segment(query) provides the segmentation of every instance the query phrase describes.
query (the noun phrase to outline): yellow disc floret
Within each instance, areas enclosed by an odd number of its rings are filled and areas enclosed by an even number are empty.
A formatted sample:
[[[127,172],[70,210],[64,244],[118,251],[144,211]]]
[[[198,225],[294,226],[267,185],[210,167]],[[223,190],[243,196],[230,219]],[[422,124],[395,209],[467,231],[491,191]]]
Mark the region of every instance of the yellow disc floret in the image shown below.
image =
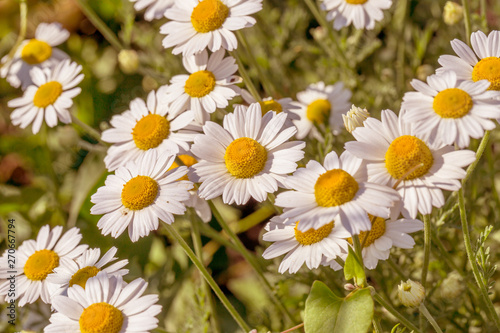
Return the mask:
[[[370,231],[361,231],[359,235],[360,244],[364,244],[365,248],[372,244],[378,239],[385,234],[386,226],[386,222],[385,224],[386,219],[380,217],[376,217],[374,221],[372,215],[368,214],[370,221],[372,221],[372,227]],[[352,238],[348,238],[347,241],[352,245]]]
[[[27,64],[34,65],[39,64],[45,61],[51,57],[52,53],[52,47],[46,42],[35,39],[31,39],[23,48],[21,52],[21,57]]]
[[[84,309],[79,319],[80,332],[85,333],[117,333],[121,330],[123,323],[123,315],[121,311],[115,307],[105,302],[94,303]]]
[[[199,98],[207,95],[214,89],[216,84],[216,80],[214,74],[209,71],[203,70],[194,73],[190,75],[186,81],[184,89],[187,94],[192,97]]]
[[[488,57],[480,60],[474,67],[472,73],[472,78],[474,82],[485,79],[490,82],[490,86],[487,90],[500,90],[500,58],[496,57]]]
[[[282,105],[274,100],[267,100],[265,101],[260,101],[259,103],[261,107],[262,115],[263,115],[269,111],[274,111],[277,113],[283,112],[282,111]]]
[[[333,221],[317,229],[310,229],[304,232],[299,230],[298,227],[299,222],[297,222],[295,228],[294,227],[295,233],[295,238],[300,244],[305,245],[311,245],[319,242],[328,236],[331,232],[334,227],[334,223]]]
[[[324,99],[319,99],[309,104],[306,111],[306,115],[309,120],[318,124],[323,124],[330,115],[331,108],[331,104],[328,100]]]
[[[433,104],[433,109],[440,117],[445,118],[460,118],[464,116],[469,112],[473,105],[472,99],[468,93],[458,88],[450,88],[442,91],[437,94],[434,99]]]
[[[229,8],[223,3],[219,0],[202,0],[193,10],[191,17],[191,21],[194,28],[197,32],[202,33],[207,33],[219,29],[227,18],[229,14]]]
[[[37,90],[35,94],[33,99],[33,103],[36,107],[43,108],[53,104],[57,100],[61,94],[63,90],[62,86],[59,82],[55,81],[51,81],[41,85]]]
[[[227,147],[224,157],[226,167],[231,174],[237,178],[250,178],[262,171],[267,160],[267,151],[259,142],[247,137],[243,137],[235,140]]]
[[[341,169],[333,169],[324,173],[319,176],[314,187],[316,201],[319,206],[326,207],[338,206],[343,204],[352,200],[359,188],[357,181],[348,173]]]
[[[162,143],[164,139],[168,138],[170,131],[170,122],[164,117],[157,114],[149,114],[139,120],[134,127],[132,131],[132,136],[134,141],[136,145],[139,149],[146,150],[157,147]]]
[[[88,279],[95,276],[99,273],[100,269],[94,266],[88,266],[78,270],[71,278],[69,282],[69,287],[70,287],[76,284],[80,286],[85,289],[85,286]]]
[[[369,0],[344,0],[349,4],[358,5],[366,3]]]
[[[189,155],[185,154],[181,155],[176,156],[182,161],[184,166],[189,167],[190,167],[198,162],[195,158]],[[167,171],[169,171],[178,167],[179,167],[178,163],[174,161],[170,167]],[[178,179],[179,180],[189,180],[187,175],[184,175],[184,176]]]
[[[413,168],[419,165],[422,165],[405,177],[404,180],[411,180],[422,176],[426,174],[433,164],[434,160],[431,152],[427,145],[423,141],[416,137],[408,135],[404,135],[397,138],[391,143],[385,155],[385,165],[390,175],[394,178],[398,179],[402,177]]]
[[[40,281],[45,279],[47,275],[53,272],[53,269],[59,266],[59,257],[57,253],[51,250],[43,249],[36,252],[29,257],[24,266],[24,272],[27,278],[34,281]]]
[[[158,185],[156,181],[150,177],[146,176],[136,176],[127,182],[124,186],[122,190],[121,197],[122,204],[127,208],[131,210],[139,210],[144,208],[148,206],[154,202],[158,194]]]

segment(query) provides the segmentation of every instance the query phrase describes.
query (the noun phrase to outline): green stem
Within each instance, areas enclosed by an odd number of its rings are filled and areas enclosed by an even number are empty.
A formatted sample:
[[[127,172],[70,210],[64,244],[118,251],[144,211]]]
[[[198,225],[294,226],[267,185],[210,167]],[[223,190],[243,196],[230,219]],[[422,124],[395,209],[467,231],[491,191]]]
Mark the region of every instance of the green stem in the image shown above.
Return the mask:
[[[471,24],[470,11],[469,0],[462,0],[462,3],[464,11],[464,20],[466,37],[466,41],[469,46],[471,45],[470,41],[471,31]]]
[[[442,331],[435,320],[429,312],[425,306],[423,302],[422,302],[419,307],[420,312],[422,313],[433,327],[437,333],[443,333]]]
[[[304,323],[302,323],[300,324],[295,326],[291,328],[281,332],[282,333],[288,333],[301,328],[304,326]]]
[[[412,330],[417,333],[421,333],[421,331],[402,314],[399,312],[394,308],[384,299],[377,293],[373,287],[368,287],[372,290],[372,294],[375,301],[376,301],[386,309],[390,313],[395,317],[405,326],[409,329]]]
[[[487,19],[486,15],[487,11],[487,4],[486,0],[480,0],[480,4],[481,22],[483,32],[487,33],[489,31]]]
[[[23,42],[26,36],[27,26],[27,5],[26,0],[20,0],[20,29],[18,37],[13,47],[10,52],[9,51],[7,58],[9,59],[4,64],[0,64],[0,68],[4,67],[2,66],[8,64],[10,67],[10,61],[14,56],[21,43]]]
[[[375,318],[373,318],[372,321],[372,323],[374,330],[375,333],[383,333],[383,331],[379,321]]]
[[[364,270],[364,266],[362,252],[361,244],[359,239],[359,235],[353,235],[352,239],[355,252],[358,257],[360,263]]]
[[[424,259],[422,271],[421,280],[422,285],[426,288],[427,277],[430,258],[431,240],[431,226],[430,215],[428,214],[424,215],[423,219],[424,225]]]
[[[491,131],[486,131],[484,135],[476,152],[476,160],[467,168],[466,175],[463,179],[462,182],[462,187],[468,181],[480,160],[487,146],[491,133]]]
[[[109,147],[109,144],[101,140],[101,133],[85,123],[78,118],[73,114],[71,113],[72,122],[77,125],[81,128],[88,134],[94,138],[105,147]]]
[[[236,50],[229,52],[232,57],[236,60],[238,66],[238,70],[242,77],[245,84],[245,85],[256,101],[260,102],[262,100],[258,92],[258,91],[252,81],[238,53]]]

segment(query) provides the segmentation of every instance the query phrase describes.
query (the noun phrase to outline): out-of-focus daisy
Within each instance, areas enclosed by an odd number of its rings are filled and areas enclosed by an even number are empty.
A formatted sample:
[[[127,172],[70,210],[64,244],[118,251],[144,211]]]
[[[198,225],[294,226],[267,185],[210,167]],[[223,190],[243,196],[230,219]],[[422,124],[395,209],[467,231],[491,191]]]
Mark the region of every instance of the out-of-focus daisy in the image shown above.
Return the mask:
[[[500,90],[500,31],[494,30],[487,36],[481,31],[473,32],[470,37],[471,41],[472,49],[463,42],[457,39],[450,42],[453,49],[458,56],[448,55],[443,55],[439,57],[438,61],[443,67],[436,70],[437,74],[447,70],[456,72],[457,80],[471,80],[475,82],[485,79],[491,83],[489,90]]]
[[[114,115],[110,122],[113,127],[102,132],[102,140],[113,144],[108,150],[104,161],[108,170],[112,171],[132,160],[136,160],[150,150],[156,150],[159,155],[166,154],[175,155],[180,149],[189,150],[188,142],[192,142],[196,133],[185,128],[194,120],[193,112],[187,111],[180,114],[172,112],[165,100],[167,86],[162,86],[157,92],[151,91],[148,96],[147,104],[141,99],[137,98],[130,102],[130,109],[119,115]]]
[[[136,11],[141,11],[146,8],[144,15],[145,20],[150,21],[164,17],[165,11],[169,8],[173,6],[176,0],[130,0],[131,2],[135,2],[134,7]]]
[[[121,276],[110,276],[105,272],[99,272],[96,276],[88,279],[84,288],[78,285],[68,289],[68,296],[59,295],[53,298],[52,306],[56,311],[50,318],[50,323],[43,331],[47,333],[74,332],[102,332],[117,333],[148,332],[158,327],[158,320],[156,316],[161,312],[162,306],[157,304],[159,298],[157,294],[143,295],[148,285],[143,279],[139,278],[126,285]]]
[[[53,127],[57,125],[58,119],[62,122],[67,124],[71,122],[71,116],[68,109],[73,105],[72,99],[81,92],[81,88],[76,87],[83,79],[84,75],[80,74],[82,66],[68,60],[64,60],[56,65],[53,69],[46,68],[42,69],[36,67],[32,68],[30,74],[33,80],[33,84],[26,89],[23,96],[12,100],[8,102],[8,106],[16,109],[11,114],[11,119],[13,124],[25,128],[32,123],[32,130],[34,134],[38,133],[41,127],[44,117],[46,123],[49,127]]]
[[[186,56],[201,52],[207,48],[214,52],[222,48],[230,51],[237,48],[237,41],[236,37],[232,31],[238,30],[253,26],[257,21],[248,15],[254,14],[262,9],[262,0],[184,0],[182,1],[176,1],[174,6],[165,12],[165,16],[172,21],[165,24],[160,28],[160,33],[167,35],[163,40],[163,46],[167,48],[175,46],[172,52],[174,54],[182,53]]]
[[[209,114],[214,112],[218,108],[224,108],[228,105],[228,101],[234,97],[239,95],[241,89],[234,84],[241,82],[241,78],[237,76],[233,75],[238,69],[234,58],[229,56],[224,59],[225,50],[220,50],[208,56],[207,50],[199,54],[183,58],[183,62],[184,66],[191,75],[180,75],[174,76],[171,80],[171,84],[166,90],[167,95],[166,99],[170,106],[171,112],[176,114],[185,110],[193,110],[196,123],[203,125],[209,118]]]
[[[293,125],[292,120],[298,120],[301,118],[295,113],[289,111],[294,110],[296,111],[301,108],[290,98],[275,99],[271,97],[267,97],[258,102],[253,97],[247,90],[243,89],[241,91],[241,97],[249,104],[257,102],[261,105],[262,115],[263,115],[269,111],[274,111],[277,113],[285,112],[287,115],[286,127]]]
[[[60,50],[54,47],[61,44],[69,38],[69,32],[58,23],[40,23],[35,32],[35,38],[23,41],[17,50],[13,58],[9,60],[8,55],[2,58],[2,66],[0,70],[0,77],[5,78],[12,86],[17,88],[21,86],[23,90],[34,83],[29,71],[34,67],[45,68],[49,68],[54,66],[61,61],[70,57],[67,54]]]
[[[487,90],[490,84],[486,79],[477,82],[467,81],[457,82],[456,73],[448,71],[438,75],[432,75],[427,78],[427,83],[414,79],[410,83],[418,92],[407,92],[403,98],[402,108],[406,109],[405,122],[415,123],[415,132],[424,136],[429,136],[430,140],[436,140],[449,145],[456,143],[461,148],[467,147],[470,142],[470,137],[481,138],[486,130],[491,130],[495,128],[495,123],[488,119],[495,118],[500,118],[500,100],[495,98],[500,96],[500,92]]]
[[[439,208],[445,203],[442,190],[457,191],[461,186],[460,180],[467,174],[462,168],[475,161],[475,153],[468,150],[461,150],[455,151],[453,147],[427,141],[425,137],[418,135],[411,124],[407,123],[403,120],[406,115],[403,109],[398,117],[390,110],[383,110],[381,115],[382,121],[372,118],[365,120],[364,127],[357,127],[352,134],[358,140],[345,143],[345,149],[360,158],[364,159],[367,165],[368,180],[372,182],[390,186],[394,186],[400,178],[404,177],[396,189],[401,195],[403,204],[402,211],[403,215],[408,218],[415,218],[418,211],[422,214],[430,214],[433,206]],[[371,214],[376,216],[380,214]]]
[[[298,103],[296,104],[301,109],[289,111],[296,113],[300,118],[300,120],[294,120],[294,123],[297,128],[297,138],[301,139],[307,136],[311,130],[316,131],[314,125],[324,126],[328,125],[333,132],[337,134],[342,125],[342,114],[347,112],[350,107],[350,99],[352,94],[349,90],[345,89],[343,83],[339,82],[333,85],[326,86],[322,81],[314,84],[309,85],[306,90],[297,94]]]
[[[174,223],[174,214],[183,214],[186,209],[182,201],[189,199],[189,191],[194,186],[190,181],[178,180],[187,173],[187,167],[179,167],[174,170],[167,171],[175,159],[174,155],[163,154],[159,156],[156,150],[149,150],[135,161],[131,161],[116,170],[114,175],[108,176],[103,187],[99,188],[91,198],[91,202],[95,204],[91,209],[91,214],[104,214],[97,225],[104,235],[110,234],[116,238],[128,227],[129,238],[134,242],[140,238],[146,236],[153,230],[157,230],[159,225],[159,219],[168,224]]]
[[[47,277],[53,270],[61,265],[66,265],[81,255],[87,249],[88,245],[78,245],[82,237],[78,228],[72,228],[66,232],[61,236],[63,229],[60,225],[51,229],[47,224],[40,229],[36,240],[27,240],[22,243],[15,253],[16,257],[15,268],[7,267],[7,250],[3,255],[0,268],[0,295],[4,296],[7,301],[10,299],[18,299],[18,304],[20,307],[34,302],[40,298],[45,303],[51,303],[51,296]],[[15,275],[16,285],[15,297],[9,295],[10,282],[7,278],[14,274]],[[18,273],[10,273],[15,270]]]
[[[333,27],[337,30],[350,25],[353,24],[356,29],[365,29],[370,30],[374,29],[376,21],[381,21],[384,16],[382,10],[390,8],[392,4],[392,0],[323,0],[322,9],[328,11],[327,16],[328,21],[333,21]]]
[[[366,172],[361,160],[348,152],[344,152],[339,158],[333,151],[326,155],[323,165],[313,160],[309,161],[305,168],[300,168],[291,176],[287,178],[286,184],[294,190],[281,193],[276,197],[275,205],[287,208],[281,217],[300,222],[297,227],[302,231],[306,231],[312,228],[318,229],[334,220],[339,222],[352,234],[357,234],[364,230],[369,230],[371,226],[367,213],[378,216],[389,217],[390,209],[399,200],[399,196],[392,188],[378,184],[366,182]]]
[[[260,202],[266,200],[267,194],[277,191],[278,186],[284,187],[283,182],[286,176],[297,168],[296,162],[303,158],[305,143],[301,141],[286,142],[297,132],[295,127],[285,127],[286,113],[269,112],[262,116],[260,104],[254,103],[248,108],[241,105],[236,106],[234,113],[227,114],[223,121],[223,127],[213,122],[208,122],[202,127],[205,134],[196,136],[191,150],[200,161],[193,166],[194,172],[202,183],[199,189],[199,196],[206,199],[212,199],[222,194],[224,203],[245,204],[251,197]]]

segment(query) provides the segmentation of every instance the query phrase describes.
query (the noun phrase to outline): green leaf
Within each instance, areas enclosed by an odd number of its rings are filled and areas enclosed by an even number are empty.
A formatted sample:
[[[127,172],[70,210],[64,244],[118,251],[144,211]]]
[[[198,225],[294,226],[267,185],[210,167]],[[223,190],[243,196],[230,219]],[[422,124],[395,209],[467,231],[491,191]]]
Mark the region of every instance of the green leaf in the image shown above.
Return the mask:
[[[344,271],[345,279],[347,280],[354,279],[355,284],[358,286],[364,286],[366,281],[366,276],[362,265],[359,261],[358,257],[354,252],[350,246],[349,249],[349,253],[345,262]]]
[[[319,281],[314,281],[311,291],[306,301],[304,318],[305,330],[306,333],[342,333],[346,332],[353,333],[366,333],[371,326],[371,321],[373,317],[374,305],[369,288],[355,290],[345,298],[341,298],[337,296],[323,283]]]

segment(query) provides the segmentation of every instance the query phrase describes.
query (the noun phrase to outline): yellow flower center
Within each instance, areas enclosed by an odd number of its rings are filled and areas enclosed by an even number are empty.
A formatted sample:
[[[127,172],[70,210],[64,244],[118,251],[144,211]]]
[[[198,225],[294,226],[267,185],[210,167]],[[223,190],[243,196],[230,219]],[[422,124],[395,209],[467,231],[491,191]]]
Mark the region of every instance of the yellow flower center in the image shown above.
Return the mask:
[[[376,217],[376,219],[372,223],[372,227],[370,231],[361,231],[359,235],[360,243],[363,244],[365,248],[369,246],[375,242],[379,238],[385,234],[386,226],[385,219],[380,217]],[[367,214],[371,222],[373,219],[373,215]],[[352,246],[352,238],[348,238],[347,240]]]
[[[121,330],[123,322],[123,317],[122,312],[115,307],[105,302],[94,303],[84,309],[79,320],[80,331],[83,333],[117,333]]]
[[[198,162],[195,158],[189,155],[185,154],[181,155],[176,156],[182,161],[185,166],[190,167]],[[167,171],[169,171],[178,167],[180,166],[174,161],[170,167]],[[184,175],[184,176],[178,179],[179,180],[189,180],[187,175]]]
[[[318,205],[324,207],[338,206],[343,204],[352,200],[359,188],[359,186],[355,179],[348,173],[341,169],[332,169],[320,175],[317,180],[314,188],[315,190],[315,198]]]
[[[473,105],[473,101],[469,94],[462,90],[457,88],[450,88],[442,91],[437,94],[434,99],[433,104],[433,108],[436,113],[443,118],[460,118],[464,116],[469,112]]]
[[[121,194],[122,204],[127,208],[131,210],[140,210],[148,206],[154,202],[157,196],[158,192],[158,185],[156,181],[150,177],[146,176],[136,176],[127,182],[124,186]]]
[[[52,104],[56,101],[63,91],[62,86],[59,82],[55,81],[50,81],[40,86],[37,90],[34,97],[33,102],[35,106],[40,108],[44,108]]]
[[[250,178],[262,171],[267,160],[267,152],[265,148],[255,140],[245,137],[234,140],[227,148],[224,157],[226,167],[231,174],[237,178]]]
[[[405,175],[411,169],[422,163],[422,166],[406,176],[405,180],[411,180],[422,176],[426,174],[433,164],[433,157],[431,151],[423,141],[413,136],[407,135],[396,138],[390,145],[385,155],[385,165],[390,175],[394,178],[398,179]]]
[[[268,101],[263,101],[259,102],[259,103],[261,107],[262,115],[263,115],[269,111],[274,111],[277,113],[283,112],[282,111],[282,105],[274,100],[266,100]]]
[[[158,146],[169,136],[170,132],[170,124],[168,120],[164,117],[157,114],[149,114],[138,121],[132,131],[133,140],[138,148],[143,150],[147,150]]]
[[[52,47],[46,42],[35,39],[31,39],[23,48],[21,52],[21,58],[27,63],[31,65],[39,64],[45,61],[51,57],[52,53]]]
[[[94,266],[88,266],[78,270],[71,278],[69,282],[69,287],[71,287],[76,284],[80,286],[85,289],[85,286],[88,279],[95,276],[99,273],[100,269]]]
[[[29,257],[25,264],[24,268],[24,272],[27,278],[34,281],[40,281],[45,279],[47,275],[53,272],[53,269],[59,266],[59,257],[57,253],[51,250],[43,249],[36,252]]]
[[[369,0],[344,0],[349,4],[358,5],[366,3]]]
[[[334,227],[334,223],[333,221],[317,229],[310,229],[304,232],[300,231],[298,227],[299,222],[297,222],[295,228],[294,227],[295,233],[295,237],[298,242],[303,245],[310,245],[319,242],[328,236],[331,232]]]
[[[209,71],[204,70],[192,73],[186,81],[184,89],[186,93],[190,96],[199,98],[207,95],[215,88],[216,82],[214,74]]]
[[[228,16],[229,14],[229,8],[219,0],[202,0],[193,10],[191,17],[191,21],[194,28],[197,32],[204,33],[210,32],[220,28]]]
[[[474,66],[472,74],[472,78],[474,82],[484,79],[488,80],[490,82],[490,86],[487,90],[500,90],[500,58],[496,57],[488,57],[482,59]]]
[[[306,115],[309,120],[316,123],[320,124],[324,123],[330,114],[331,108],[331,104],[328,100],[324,99],[319,99],[309,104],[306,111]]]

